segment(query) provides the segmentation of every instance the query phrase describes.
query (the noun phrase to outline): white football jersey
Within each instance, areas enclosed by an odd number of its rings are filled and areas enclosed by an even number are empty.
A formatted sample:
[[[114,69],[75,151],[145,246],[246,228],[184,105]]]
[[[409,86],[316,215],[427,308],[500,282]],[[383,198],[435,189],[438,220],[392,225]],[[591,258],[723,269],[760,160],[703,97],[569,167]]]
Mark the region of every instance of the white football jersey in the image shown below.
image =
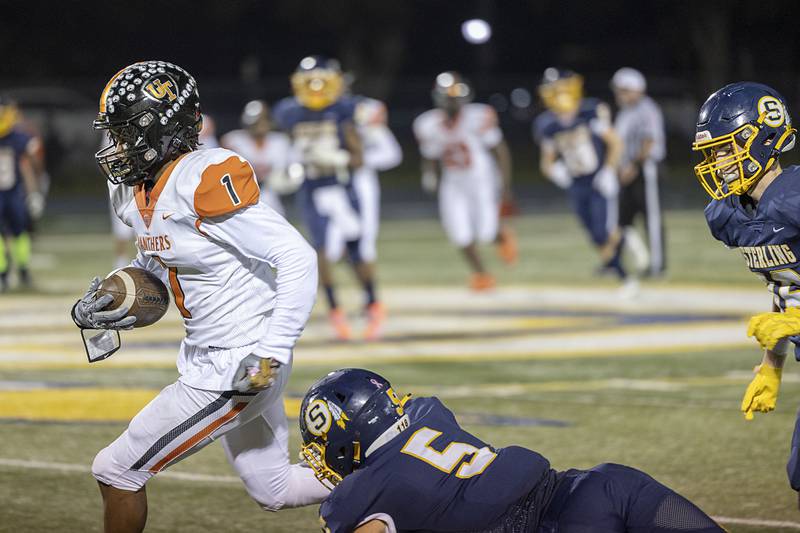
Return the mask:
[[[355,108],[354,121],[363,143],[363,151],[364,165],[360,170],[368,169],[372,171],[384,171],[398,166],[402,161],[402,150],[396,138],[388,127],[387,118],[387,112],[385,104],[377,99],[365,97],[359,97],[358,103]]]
[[[450,120],[445,112],[439,109],[429,110],[415,119],[413,127],[423,158],[440,161],[442,169],[442,179],[463,178],[474,178],[495,180],[493,157],[490,150],[499,144],[503,138],[496,113],[492,107],[484,104],[472,103],[463,106],[454,119]]]
[[[187,153],[169,164],[149,194],[143,186],[118,186],[112,189],[112,205],[117,216],[135,229],[138,254],[132,265],[153,271],[171,288],[175,303],[184,319],[186,334],[184,344],[189,346],[231,348],[254,345],[253,353],[288,364],[294,346],[311,312],[317,289],[316,254],[299,233],[283,218],[259,200],[259,188],[252,168],[248,162],[232,151],[218,148]],[[178,359],[181,380],[192,386],[213,390],[228,390],[240,360],[211,361],[191,358],[192,350],[182,349]]]
[[[256,140],[247,130],[234,130],[225,134],[221,140],[222,146],[243,156],[253,167],[260,185],[267,183],[271,174],[276,171],[281,172],[288,166],[291,145],[289,137],[285,134],[277,132],[270,132],[260,141]]]

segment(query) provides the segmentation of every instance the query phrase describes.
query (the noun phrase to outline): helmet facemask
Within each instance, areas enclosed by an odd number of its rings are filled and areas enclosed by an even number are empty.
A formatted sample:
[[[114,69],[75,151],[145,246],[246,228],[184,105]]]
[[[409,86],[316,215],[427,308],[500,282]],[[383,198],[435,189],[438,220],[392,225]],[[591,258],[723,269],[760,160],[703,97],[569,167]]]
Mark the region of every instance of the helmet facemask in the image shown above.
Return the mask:
[[[728,134],[712,138],[705,132],[698,132],[692,149],[703,153],[703,161],[694,167],[695,174],[703,187],[712,198],[719,200],[732,195],[742,195],[748,192],[776,162],[780,153],[791,148],[794,141],[794,129],[787,126],[779,137],[762,127],[765,117],[763,113],[755,124],[745,124]],[[766,152],[766,157],[759,158],[754,155],[756,151]]]
[[[294,94],[302,105],[313,110],[321,110],[338,101],[344,90],[344,85],[341,73],[332,69],[318,68],[312,70],[295,72],[291,78],[291,82]]]
[[[170,130],[154,128],[155,120],[151,112],[146,111],[127,122],[112,124],[101,114],[94,123],[94,128],[107,130],[111,144],[96,153],[95,158],[102,171],[111,183],[133,186],[150,177],[158,164],[174,159],[178,154],[193,150],[199,145],[198,135],[202,125],[202,118],[193,125],[184,127],[178,125]]]
[[[555,113],[564,114],[574,113],[578,108],[583,97],[583,78],[579,75],[574,75],[546,83],[539,86],[539,93],[544,105]]]

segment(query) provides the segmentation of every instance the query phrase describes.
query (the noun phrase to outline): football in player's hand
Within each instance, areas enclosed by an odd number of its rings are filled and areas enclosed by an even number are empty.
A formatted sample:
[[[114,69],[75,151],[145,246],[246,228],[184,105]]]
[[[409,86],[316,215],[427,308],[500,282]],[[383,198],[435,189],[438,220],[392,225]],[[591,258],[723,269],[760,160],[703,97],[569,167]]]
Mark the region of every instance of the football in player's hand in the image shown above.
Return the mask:
[[[113,310],[126,305],[129,309],[127,316],[133,316],[137,318],[133,328],[143,327],[153,324],[163,317],[169,305],[169,295],[166,287],[156,275],[144,269],[133,267],[126,267],[110,273],[103,281],[97,293],[98,298],[106,294],[112,295],[114,299],[103,311]]]

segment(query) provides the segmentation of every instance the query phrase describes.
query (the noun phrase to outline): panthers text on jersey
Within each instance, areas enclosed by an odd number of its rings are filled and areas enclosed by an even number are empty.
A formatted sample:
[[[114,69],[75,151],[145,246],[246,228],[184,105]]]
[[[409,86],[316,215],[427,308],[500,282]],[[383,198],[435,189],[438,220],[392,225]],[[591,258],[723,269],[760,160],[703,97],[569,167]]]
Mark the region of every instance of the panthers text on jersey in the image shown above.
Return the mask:
[[[288,364],[295,343],[306,323],[315,299],[317,278],[315,254],[301,235],[283,218],[259,200],[259,188],[250,164],[234,152],[219,148],[190,152],[169,163],[152,189],[148,191],[144,185],[114,187],[111,192],[113,208],[118,217],[135,230],[138,254],[132,265],[152,270],[171,288],[176,305],[184,319],[186,334],[177,362],[182,381],[194,387],[210,390],[228,390],[240,360],[211,361],[206,358],[194,358],[186,347],[231,348],[254,345],[252,353]]]
[[[472,103],[463,106],[454,119],[449,120],[446,113],[439,109],[432,109],[417,117],[413,124],[413,130],[419,144],[421,154],[427,159],[441,162],[443,180],[469,178],[496,181],[496,173],[492,156],[490,150],[499,144],[503,137],[499,127],[496,113],[492,107],[484,104]]]
[[[404,407],[410,422],[407,428],[378,449],[367,453],[364,466],[344,478],[320,507],[320,515],[326,529],[332,533],[351,532],[360,524],[377,519],[390,525],[390,531],[482,531],[497,526],[519,505],[535,509],[534,516],[527,518],[532,526],[546,507],[555,490],[557,475],[543,456],[527,449],[515,446],[495,449],[462,429],[451,412],[436,398],[411,399]]]
[[[543,146],[551,146],[559,158],[564,162],[573,180],[589,179],[605,164],[606,148],[602,136],[611,126],[608,106],[595,99],[587,98],[582,100],[577,113],[568,121],[564,122],[554,112],[547,110],[537,117],[533,124],[533,136],[537,143]]]
[[[749,269],[765,280],[777,306],[783,311],[787,307],[800,307],[800,183],[800,166],[791,166],[786,168],[765,190],[759,202],[755,205],[748,197],[734,195],[721,200],[712,200],[705,209],[705,215],[712,235],[727,246],[740,250]]]

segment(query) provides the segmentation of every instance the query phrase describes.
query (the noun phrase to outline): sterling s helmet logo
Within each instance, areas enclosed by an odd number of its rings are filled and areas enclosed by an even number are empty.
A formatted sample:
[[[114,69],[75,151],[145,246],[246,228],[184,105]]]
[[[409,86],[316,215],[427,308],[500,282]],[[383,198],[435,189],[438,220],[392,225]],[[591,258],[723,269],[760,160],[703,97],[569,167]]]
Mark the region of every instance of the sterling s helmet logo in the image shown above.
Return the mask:
[[[146,95],[156,100],[161,101],[167,100],[169,102],[176,100],[177,96],[175,92],[176,85],[167,75],[161,75],[154,78],[144,86],[144,91]]]
[[[764,123],[771,127],[778,127],[784,124],[786,117],[783,105],[778,99],[773,96],[767,95],[759,99],[758,104],[758,111],[759,115],[764,115]]]
[[[304,415],[307,428],[310,433],[317,437],[324,437],[328,432],[333,421],[333,417],[327,403],[321,399],[317,399],[310,403]]]

